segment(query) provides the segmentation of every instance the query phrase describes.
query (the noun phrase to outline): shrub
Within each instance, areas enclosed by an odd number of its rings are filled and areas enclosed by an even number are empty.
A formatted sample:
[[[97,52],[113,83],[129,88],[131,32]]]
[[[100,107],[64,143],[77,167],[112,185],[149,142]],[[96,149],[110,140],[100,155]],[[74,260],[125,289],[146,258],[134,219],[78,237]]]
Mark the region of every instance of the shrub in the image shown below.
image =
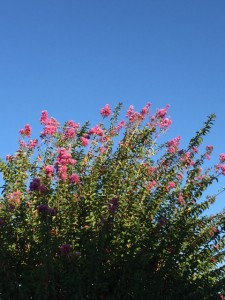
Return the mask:
[[[210,115],[204,125],[190,141],[187,149],[179,149],[180,136],[159,145],[158,139],[172,123],[168,116],[169,105],[150,116],[150,103],[137,113],[131,105],[126,114],[127,120],[118,121],[121,103],[112,111],[108,104],[100,111],[104,122],[106,118],[110,120],[108,127],[103,122],[91,128],[88,122],[81,126],[73,121],[68,121],[61,127],[56,119],[49,117],[47,112],[43,110],[40,121],[43,126],[39,141],[30,139],[32,129],[28,123],[20,132],[19,148],[14,155],[7,155],[5,160],[0,160],[0,169],[4,182],[0,204],[0,299],[155,299],[223,299],[224,289],[224,239],[225,217],[222,212],[210,217],[205,212],[216,199],[216,195],[206,197],[204,191],[221,175],[225,175],[225,154],[221,154],[217,165],[205,170],[201,168],[213,150],[213,146],[207,146],[205,152],[200,155],[197,150],[214,121],[216,115]]]

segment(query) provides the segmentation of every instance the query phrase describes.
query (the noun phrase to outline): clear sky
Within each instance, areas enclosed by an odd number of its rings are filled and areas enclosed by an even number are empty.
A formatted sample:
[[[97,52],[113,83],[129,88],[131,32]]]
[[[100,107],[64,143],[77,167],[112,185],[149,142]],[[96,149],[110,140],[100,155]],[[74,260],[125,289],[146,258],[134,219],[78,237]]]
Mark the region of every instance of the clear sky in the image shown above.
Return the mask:
[[[138,110],[148,101],[152,102],[154,109],[164,107],[167,103],[171,105],[170,114],[173,121],[168,137],[182,135],[185,144],[200,127],[210,113],[215,112],[217,116],[216,124],[206,142],[215,146],[215,152],[212,159],[212,163],[217,161],[217,155],[225,151],[225,141],[224,137],[225,121],[225,0],[135,0],[39,0],[0,1],[0,92],[1,158],[17,149],[18,130],[26,123],[30,123],[37,135],[40,129],[38,122],[42,110],[48,110],[50,115],[55,117],[61,122],[71,119],[81,123],[88,119],[94,124],[100,120],[98,111],[107,102],[113,107],[119,102],[124,102],[124,111],[132,103]],[[218,209],[224,208],[224,196],[219,199]],[[220,182],[223,186],[225,178]]]

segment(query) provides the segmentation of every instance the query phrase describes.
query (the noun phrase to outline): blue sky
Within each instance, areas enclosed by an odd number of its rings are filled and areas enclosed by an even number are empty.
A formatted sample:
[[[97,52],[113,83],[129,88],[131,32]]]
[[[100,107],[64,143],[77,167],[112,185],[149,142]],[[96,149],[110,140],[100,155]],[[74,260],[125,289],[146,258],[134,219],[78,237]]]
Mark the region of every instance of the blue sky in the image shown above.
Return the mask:
[[[9,1],[0,1],[0,92],[1,158],[17,149],[18,130],[26,123],[30,123],[37,135],[40,129],[38,122],[42,110],[47,109],[50,115],[55,117],[61,122],[71,119],[81,123],[88,119],[94,124],[100,120],[98,111],[107,102],[113,107],[119,102],[123,102],[125,110],[132,103],[138,110],[148,101],[152,102],[153,109],[164,107],[168,102],[171,106],[170,113],[173,123],[167,138],[182,135],[185,144],[201,126],[209,114],[213,112],[217,115],[216,123],[206,142],[215,146],[212,163],[217,161],[217,155],[225,151],[224,131],[225,127],[225,4],[224,0],[156,0],[141,1],[125,0],[89,0],[83,1],[69,0]],[[224,197],[220,197],[216,208],[223,209]],[[223,179],[220,185],[224,185]]]

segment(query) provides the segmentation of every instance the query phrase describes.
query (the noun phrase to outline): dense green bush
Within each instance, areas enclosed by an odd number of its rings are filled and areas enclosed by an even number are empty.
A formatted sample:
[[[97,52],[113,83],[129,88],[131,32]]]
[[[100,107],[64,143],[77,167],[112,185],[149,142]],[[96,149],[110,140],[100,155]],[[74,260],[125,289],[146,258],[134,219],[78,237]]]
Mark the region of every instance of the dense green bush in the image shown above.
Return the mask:
[[[108,104],[101,111],[103,122],[90,129],[89,122],[81,126],[69,120],[61,128],[58,122],[44,111],[39,122],[44,125],[40,140],[30,140],[31,129],[28,123],[20,132],[19,150],[13,155],[7,155],[6,160],[0,160],[0,168],[3,178],[2,194],[0,201],[0,299],[139,299],[223,299],[224,289],[224,238],[225,216],[222,212],[212,216],[203,213],[216,200],[216,196],[205,197],[203,193],[221,174],[225,175],[225,154],[221,154],[217,165],[204,171],[201,167],[212,152],[212,146],[206,146],[206,152],[198,155],[198,148],[209,131],[215,116],[209,116],[204,126],[189,143],[187,149],[179,149],[180,136],[162,144],[157,143],[160,134],[165,133],[172,121],[167,117],[168,105],[150,116],[148,103],[138,114],[131,105],[127,112],[127,120],[118,121],[121,105],[119,104],[112,113]]]

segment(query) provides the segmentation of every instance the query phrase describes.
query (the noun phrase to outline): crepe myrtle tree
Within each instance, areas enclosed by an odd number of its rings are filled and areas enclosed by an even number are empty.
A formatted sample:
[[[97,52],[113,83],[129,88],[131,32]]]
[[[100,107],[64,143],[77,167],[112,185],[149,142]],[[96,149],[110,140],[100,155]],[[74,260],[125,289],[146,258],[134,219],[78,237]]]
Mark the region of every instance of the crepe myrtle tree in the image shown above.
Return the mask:
[[[71,120],[61,126],[55,118],[49,117],[47,111],[42,111],[40,123],[44,126],[39,139],[31,139],[31,126],[27,124],[21,129],[18,150],[0,161],[0,169],[3,179],[0,202],[0,299],[139,299],[223,299],[225,291],[224,265],[224,244],[225,216],[223,212],[210,216],[205,211],[216,201],[217,195],[205,196],[205,190],[221,176],[225,175],[225,153],[219,156],[217,165],[203,169],[205,160],[210,158],[214,147],[208,145],[200,155],[199,149],[215,118],[214,114],[210,115],[203,126],[190,141],[186,149],[179,149],[181,137],[176,137],[166,142],[159,143],[159,137],[166,132],[171,123],[168,113],[169,105],[150,114],[151,103],[147,103],[140,112],[136,112],[133,106],[129,106],[125,119],[119,120],[120,104],[112,111],[108,104],[100,110],[102,121],[91,128],[88,122],[82,126]]]

